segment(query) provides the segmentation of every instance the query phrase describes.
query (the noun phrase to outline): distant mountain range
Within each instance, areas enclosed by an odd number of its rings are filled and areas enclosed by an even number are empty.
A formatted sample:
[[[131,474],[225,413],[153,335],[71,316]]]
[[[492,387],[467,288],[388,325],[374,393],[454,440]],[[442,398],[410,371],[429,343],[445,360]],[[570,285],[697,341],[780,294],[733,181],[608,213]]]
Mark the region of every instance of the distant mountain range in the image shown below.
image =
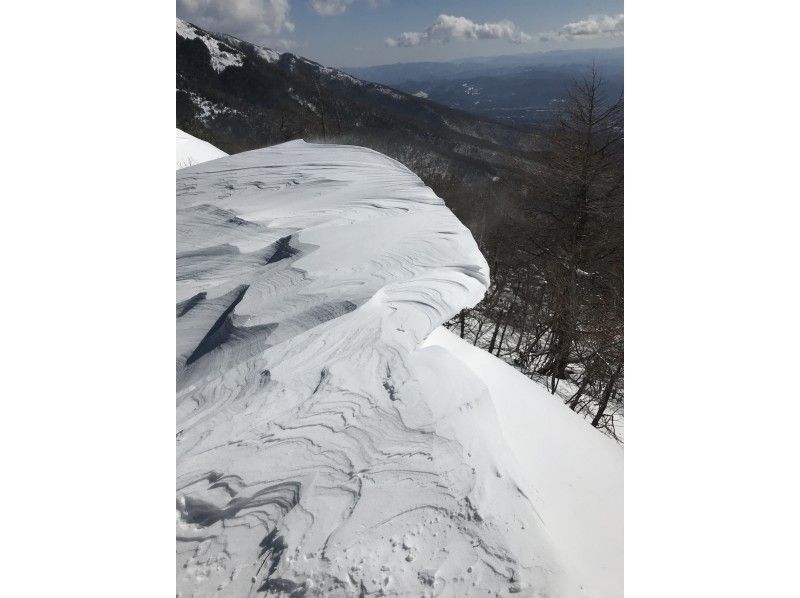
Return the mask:
[[[564,97],[570,83],[581,76],[595,63],[608,83],[608,93],[617,96],[623,94],[624,80],[624,48],[615,48],[543,52],[468,59],[446,62],[418,62],[343,69],[352,75],[433,100],[444,105],[505,122],[518,123],[542,123],[548,119],[552,110]]]
[[[179,19],[176,25],[176,127],[231,153],[268,146],[294,139],[352,144],[374,149],[399,160],[422,178],[468,226],[476,226],[476,197],[491,197],[497,203],[504,193],[523,193],[529,179],[540,167],[541,137],[529,128],[506,125],[378,84],[367,82],[343,72],[297,56],[253,45],[228,35],[209,32]],[[479,218],[486,223],[485,205]]]

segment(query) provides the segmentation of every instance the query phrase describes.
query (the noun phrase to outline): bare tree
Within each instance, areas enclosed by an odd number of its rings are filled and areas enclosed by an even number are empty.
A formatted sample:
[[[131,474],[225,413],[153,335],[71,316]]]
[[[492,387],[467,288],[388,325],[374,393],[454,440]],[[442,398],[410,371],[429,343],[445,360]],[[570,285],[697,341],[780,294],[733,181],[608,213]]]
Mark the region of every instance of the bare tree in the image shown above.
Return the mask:
[[[532,176],[530,188],[534,203],[521,206],[524,218],[518,214],[492,216],[504,226],[487,227],[486,197],[481,197],[478,227],[481,248],[492,269],[492,285],[483,302],[471,310],[463,311],[451,324],[476,344],[512,363],[528,375],[544,380],[554,394],[563,380],[568,382],[565,400],[574,411],[588,415],[593,425],[615,435],[614,416],[622,411],[624,358],[623,327],[623,254],[624,128],[622,99],[607,99],[599,70],[593,67],[585,78],[574,83],[548,131],[549,150],[545,154],[545,170]]]
[[[621,219],[623,184],[623,107],[621,98],[610,103],[605,95],[603,80],[595,66],[588,76],[574,84],[562,109],[558,113],[550,134],[551,148],[548,157],[548,173],[541,179],[542,189],[550,203],[549,214],[557,234],[548,236],[549,273],[552,290],[549,296],[553,312],[546,360],[540,371],[550,377],[552,391],[556,388],[559,379],[564,379],[580,329],[581,309],[586,303],[581,296],[582,292],[591,291],[592,281],[586,279],[596,275],[595,263],[610,249],[604,246],[608,240],[616,243],[620,240],[608,234],[613,220]]]

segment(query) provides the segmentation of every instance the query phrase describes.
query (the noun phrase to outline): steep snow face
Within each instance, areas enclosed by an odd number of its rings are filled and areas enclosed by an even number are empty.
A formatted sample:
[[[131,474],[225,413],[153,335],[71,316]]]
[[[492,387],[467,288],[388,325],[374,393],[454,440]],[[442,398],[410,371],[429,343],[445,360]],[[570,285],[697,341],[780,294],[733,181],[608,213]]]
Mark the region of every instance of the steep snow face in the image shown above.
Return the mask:
[[[188,134],[181,130],[176,128],[176,170],[222,157],[229,155],[224,152],[213,145]]]
[[[450,316],[480,300],[488,284],[489,269],[470,234],[426,185],[399,163],[363,147],[309,144],[299,141],[227,157],[177,171],[177,577],[179,596],[225,595],[338,596],[397,595],[477,596],[517,592],[524,596],[591,596],[537,508],[536,480],[523,481],[502,434],[489,390],[465,363],[440,347],[422,347],[423,340]],[[531,434],[548,423],[531,421]]]
[[[214,38],[190,24],[180,19],[176,19],[176,33],[180,36],[186,39],[192,39],[199,38],[206,46],[210,54],[211,66],[218,73],[224,71],[228,66],[242,66],[244,56],[240,51]]]
[[[469,368],[487,388],[498,416],[501,432],[515,459],[507,465],[515,471],[515,478],[532,502],[542,519],[559,555],[582,585],[587,595],[623,597],[623,452],[620,445],[587,424],[584,418],[571,411],[562,401],[509,365],[442,328],[438,328],[425,340],[425,346],[442,348]]]

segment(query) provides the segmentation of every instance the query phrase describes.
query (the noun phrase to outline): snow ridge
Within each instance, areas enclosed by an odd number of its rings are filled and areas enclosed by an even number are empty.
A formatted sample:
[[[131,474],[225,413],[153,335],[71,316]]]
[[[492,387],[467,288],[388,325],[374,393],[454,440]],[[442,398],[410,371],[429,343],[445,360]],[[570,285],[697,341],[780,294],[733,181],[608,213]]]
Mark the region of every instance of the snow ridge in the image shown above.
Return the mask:
[[[471,236],[433,192],[401,164],[371,150],[350,146],[309,144],[297,141],[185,168],[177,172],[177,485],[178,589],[181,596],[268,594],[320,596],[414,595],[461,596],[516,592],[524,596],[586,596],[560,561],[547,530],[513,473],[487,389],[461,362],[439,347],[421,347],[423,340],[447,318],[481,299],[488,284],[488,267]]]

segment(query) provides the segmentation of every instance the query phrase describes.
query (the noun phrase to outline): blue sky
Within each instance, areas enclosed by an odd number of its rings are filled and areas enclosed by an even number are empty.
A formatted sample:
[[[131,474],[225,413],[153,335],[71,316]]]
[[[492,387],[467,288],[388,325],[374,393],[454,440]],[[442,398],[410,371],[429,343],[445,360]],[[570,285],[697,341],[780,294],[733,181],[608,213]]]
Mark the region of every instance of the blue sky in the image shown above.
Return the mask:
[[[397,62],[432,61],[548,50],[623,46],[623,2],[619,0],[177,0],[177,15],[207,29],[233,34],[248,41],[301,55],[331,66],[363,66]]]

